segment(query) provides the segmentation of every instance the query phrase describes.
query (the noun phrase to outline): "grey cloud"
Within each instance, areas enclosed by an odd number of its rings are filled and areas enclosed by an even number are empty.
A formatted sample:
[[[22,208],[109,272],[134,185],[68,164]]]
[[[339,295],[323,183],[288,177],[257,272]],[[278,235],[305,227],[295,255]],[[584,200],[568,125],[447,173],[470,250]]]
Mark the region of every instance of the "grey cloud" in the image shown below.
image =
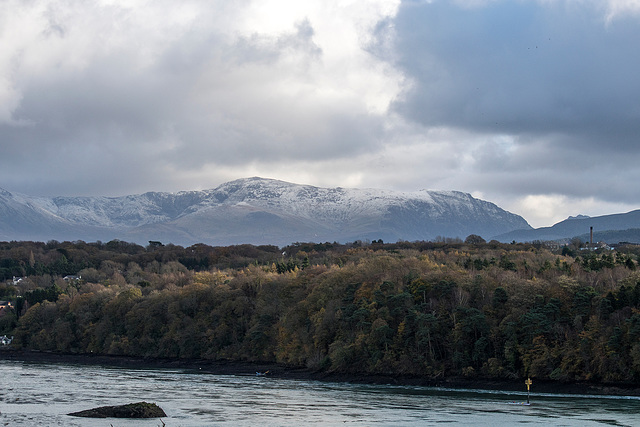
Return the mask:
[[[395,20],[397,64],[414,83],[394,107],[406,117],[428,126],[451,126],[479,132],[542,135],[553,133],[581,135],[580,145],[600,145],[606,140],[610,147],[629,148],[635,144],[635,137],[640,130],[640,81],[633,76],[640,75],[640,57],[636,54],[640,28],[634,21],[615,22],[607,25],[598,4],[581,2],[521,2],[499,1],[489,3],[485,6],[463,9],[451,2],[436,1],[427,3],[404,2]]]
[[[185,2],[199,13],[179,21],[160,13],[174,1],[137,9],[75,3],[65,0],[48,10],[36,38],[16,51],[9,68],[0,63],[0,73],[22,97],[10,123],[0,121],[0,187],[35,194],[95,194],[118,195],[155,190],[169,191],[209,187],[248,171],[282,179],[294,176],[316,185],[395,187],[408,191],[425,188],[479,192],[491,200],[520,199],[527,195],[553,195],[632,203],[640,198],[638,156],[640,125],[640,58],[636,53],[640,30],[637,17],[607,20],[605,7],[596,2],[494,0],[466,8],[445,0],[402,2],[397,15],[380,21],[373,36],[358,34],[370,57],[350,46],[356,58],[348,58],[324,32],[328,25],[313,22],[321,13],[276,32],[237,33],[231,23],[250,2]],[[403,74],[407,81],[386,114],[382,112]]]
[[[466,161],[439,171],[443,176],[438,184],[471,192],[478,191],[495,200],[516,199],[529,195],[564,195],[570,198],[593,198],[603,202],[635,204],[640,198],[640,191],[631,183],[640,181],[640,170],[637,165],[640,152],[640,79],[640,58],[637,54],[637,42],[640,38],[640,23],[636,16],[607,21],[605,5],[595,2],[498,0],[471,7],[463,7],[455,2],[435,0],[431,2],[403,1],[396,17],[378,28],[381,43],[376,52],[404,73],[408,84],[392,106],[393,111],[426,130],[442,128],[450,129],[460,140],[439,142],[452,151],[464,150]]]
[[[309,60],[316,60],[320,58],[322,54],[322,49],[312,40],[315,33],[314,29],[309,20],[304,20],[296,24],[295,32],[290,32],[282,34],[276,37],[271,37],[258,34],[254,34],[249,37],[240,37],[233,48],[231,58],[237,63],[261,63],[272,64],[285,55],[293,54],[296,56],[307,56]]]
[[[514,146],[510,152],[500,151],[500,147],[490,144],[478,146],[473,154],[475,162],[468,174],[466,184],[470,188],[490,189],[495,193],[510,197],[514,199],[529,194],[562,194],[577,198],[588,198],[593,197],[606,202],[626,202],[634,205],[640,197],[640,189],[632,184],[640,179],[640,171],[637,166],[637,155],[623,151],[611,151],[603,147],[599,150],[585,150],[575,149],[575,142],[556,137],[550,137],[545,139]]]

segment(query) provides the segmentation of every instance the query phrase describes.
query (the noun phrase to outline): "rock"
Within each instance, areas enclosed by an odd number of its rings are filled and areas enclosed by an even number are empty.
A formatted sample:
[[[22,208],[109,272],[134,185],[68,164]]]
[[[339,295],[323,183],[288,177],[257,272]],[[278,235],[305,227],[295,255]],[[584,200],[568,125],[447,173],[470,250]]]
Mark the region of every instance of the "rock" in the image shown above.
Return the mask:
[[[157,418],[166,417],[166,413],[158,406],[155,403],[140,402],[123,405],[113,406],[106,406],[67,414],[71,416],[93,418]]]

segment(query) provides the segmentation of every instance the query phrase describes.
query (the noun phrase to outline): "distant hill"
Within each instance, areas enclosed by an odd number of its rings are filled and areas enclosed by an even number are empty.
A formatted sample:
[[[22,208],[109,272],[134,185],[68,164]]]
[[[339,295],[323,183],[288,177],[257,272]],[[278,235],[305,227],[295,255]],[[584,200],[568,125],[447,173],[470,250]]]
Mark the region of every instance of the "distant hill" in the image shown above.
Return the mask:
[[[504,242],[516,241],[523,242],[539,240],[544,241],[563,240],[578,237],[585,241],[589,241],[590,227],[594,229],[594,240],[615,243],[623,241],[635,243],[640,243],[637,230],[640,226],[640,210],[635,210],[627,213],[607,215],[595,217],[586,217],[582,216],[569,218],[550,227],[545,227],[534,229],[515,230],[496,236],[496,240]]]
[[[464,238],[473,233],[488,239],[497,234],[514,230],[531,230],[530,226],[522,217],[508,212],[489,202],[477,199],[468,194],[455,191],[434,191],[400,192],[370,189],[323,188],[255,177],[225,183],[214,189],[173,193],[154,192],[120,197],[32,197],[0,190],[0,240],[65,240],[106,241],[117,239],[144,244],[151,240],[184,245],[199,243],[226,245],[243,243],[287,245],[293,242],[343,242],[380,239],[392,242],[399,240],[432,240],[439,236]]]
[[[611,244],[624,243],[640,244],[640,228],[631,228],[633,229],[618,230],[594,231],[594,235],[593,238],[594,242],[603,242]],[[588,232],[577,237],[584,242],[588,242],[590,237]]]

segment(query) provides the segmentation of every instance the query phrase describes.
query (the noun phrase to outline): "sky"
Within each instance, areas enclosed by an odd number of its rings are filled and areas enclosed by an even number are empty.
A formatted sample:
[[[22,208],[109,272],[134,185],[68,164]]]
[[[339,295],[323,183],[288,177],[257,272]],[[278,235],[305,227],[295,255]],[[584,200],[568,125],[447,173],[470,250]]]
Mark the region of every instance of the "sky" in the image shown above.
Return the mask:
[[[208,189],[234,179],[257,176],[325,187],[351,187],[414,191],[425,189],[465,191],[524,217],[534,227],[549,226],[570,216],[621,213],[640,207],[640,0],[180,0],[0,0],[0,187],[8,191],[38,196],[123,195],[148,192]]]

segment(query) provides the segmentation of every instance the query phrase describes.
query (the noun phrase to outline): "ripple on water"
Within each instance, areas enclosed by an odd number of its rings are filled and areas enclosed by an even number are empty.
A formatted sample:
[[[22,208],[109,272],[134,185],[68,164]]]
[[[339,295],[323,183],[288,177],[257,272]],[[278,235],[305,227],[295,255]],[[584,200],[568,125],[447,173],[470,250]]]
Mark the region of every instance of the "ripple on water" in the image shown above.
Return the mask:
[[[0,374],[6,379],[0,398],[3,402],[0,425],[25,426],[37,425],[92,426],[97,424],[68,417],[66,413],[98,406],[121,404],[125,402],[144,400],[158,403],[169,416],[162,421],[168,426],[190,427],[207,425],[250,426],[338,425],[415,426],[448,424],[498,427],[522,424],[535,425],[560,425],[586,427],[608,425],[623,426],[640,425],[640,400],[636,398],[584,397],[545,394],[533,395],[535,402],[532,406],[508,405],[509,401],[522,398],[523,394],[472,390],[435,389],[426,387],[361,385],[239,376],[203,374],[176,370],[155,370],[111,368],[88,366],[33,364],[0,361]],[[158,420],[130,422],[118,420],[117,426],[159,426]]]

